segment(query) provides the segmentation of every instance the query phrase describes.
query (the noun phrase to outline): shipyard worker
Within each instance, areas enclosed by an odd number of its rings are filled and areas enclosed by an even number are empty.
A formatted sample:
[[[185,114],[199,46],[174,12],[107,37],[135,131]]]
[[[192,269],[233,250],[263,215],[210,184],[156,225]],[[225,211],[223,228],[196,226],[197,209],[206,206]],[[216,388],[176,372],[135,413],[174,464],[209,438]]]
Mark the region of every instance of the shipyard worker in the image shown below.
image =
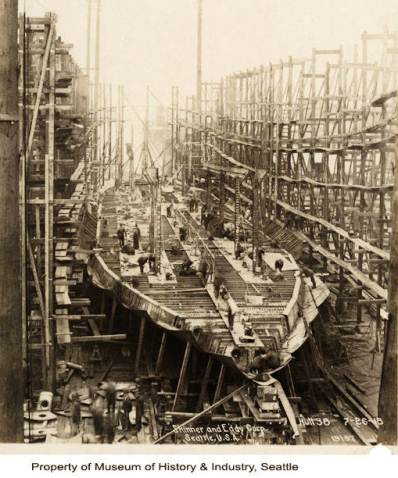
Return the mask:
[[[231,330],[234,328],[234,324],[236,315],[238,311],[238,306],[237,308],[235,301],[231,298],[233,297],[228,297],[227,301],[228,307],[228,323]]]
[[[156,270],[156,257],[153,253],[149,254],[148,259],[149,267],[150,271],[155,272]]]
[[[125,230],[123,226],[124,225],[120,225],[119,229],[117,231],[117,236],[119,240],[119,243],[120,247],[123,247],[125,242],[126,231]]]
[[[203,224],[207,230],[209,225],[213,219],[214,215],[213,217],[212,211],[211,213],[210,211],[206,213],[204,217]]]
[[[144,272],[144,267],[145,265],[148,261],[148,255],[145,254],[145,255],[140,256],[137,261],[140,269],[141,274],[145,273]]]
[[[110,381],[101,382],[101,383],[99,388],[105,392],[105,397],[107,404],[107,409],[108,413],[114,413],[115,411],[116,397],[116,384]]]
[[[222,221],[220,221],[216,226],[214,231],[214,235],[217,237],[225,237],[225,230],[224,225]]]
[[[154,226],[152,222],[150,222],[148,230],[149,234],[150,241],[152,244],[152,242],[154,235]],[[150,245],[151,247],[151,244]]]
[[[250,372],[255,373],[261,373],[267,371],[271,371],[277,369],[281,363],[280,358],[278,353],[274,351],[269,351],[261,353],[254,357],[253,361],[251,363],[249,368]]]
[[[136,395],[135,405],[136,411],[136,428],[137,432],[141,430],[142,426],[142,418],[144,411],[144,398],[142,393],[138,392]]]
[[[171,218],[172,216],[172,210],[173,204],[171,203],[167,206],[166,210],[166,214],[168,218]]]
[[[229,300],[228,299],[228,293],[224,283],[222,283],[219,289],[219,296],[225,301]]]
[[[275,281],[280,281],[284,279],[282,271],[284,264],[283,260],[281,259],[276,259],[274,267],[276,272],[271,275],[271,279]]]
[[[225,280],[223,276],[220,274],[215,272],[213,284],[215,297],[218,298],[220,294],[220,289],[224,284]]]
[[[81,414],[81,407],[78,393],[74,392],[71,397],[72,402],[71,405],[71,428],[72,436],[74,436],[78,434],[80,430]]]
[[[191,276],[196,274],[196,272],[192,267],[193,262],[191,259],[187,258],[183,261],[179,275],[182,276]]]
[[[105,393],[101,389],[95,393],[95,398],[90,409],[93,418],[94,434],[98,437],[102,437],[103,433],[103,429],[104,423],[103,424],[104,412],[104,399]]]
[[[312,283],[313,288],[316,288],[316,283],[314,274],[312,270],[305,266],[303,266],[302,269],[302,276],[310,278]]]
[[[191,266],[192,266],[193,262],[191,259],[187,258],[183,261],[181,270],[186,271],[188,271]]]
[[[131,429],[131,425],[130,421],[129,416],[133,408],[133,402],[134,396],[133,394],[130,390],[125,396],[123,400],[122,407],[122,412],[123,420],[122,427],[123,425],[123,430],[128,431]]]
[[[233,232],[231,228],[230,224],[227,224],[224,229],[223,233],[223,237],[230,240],[233,240]]]
[[[263,248],[260,248],[258,251],[258,256],[257,254],[258,260],[258,264],[261,268],[262,267],[264,260],[264,254],[265,252]]]
[[[133,230],[133,245],[135,250],[139,249],[139,245],[141,236],[141,232],[137,224],[135,224],[135,226]]]
[[[236,246],[235,255],[235,257],[237,260],[241,258],[241,254],[243,253],[245,249],[243,247],[239,241]]]
[[[108,413],[104,418],[103,437],[103,438],[102,442],[105,443],[112,444],[114,440],[115,436],[115,425],[114,418],[112,414]]]
[[[201,209],[201,224],[204,224],[204,220],[207,212],[207,206],[208,205],[204,204]]]
[[[179,228],[179,233],[180,239],[183,243],[186,240],[187,236],[187,229],[183,226]]]
[[[198,273],[203,285],[206,285],[207,281],[208,263],[202,258],[199,264],[198,269]]]

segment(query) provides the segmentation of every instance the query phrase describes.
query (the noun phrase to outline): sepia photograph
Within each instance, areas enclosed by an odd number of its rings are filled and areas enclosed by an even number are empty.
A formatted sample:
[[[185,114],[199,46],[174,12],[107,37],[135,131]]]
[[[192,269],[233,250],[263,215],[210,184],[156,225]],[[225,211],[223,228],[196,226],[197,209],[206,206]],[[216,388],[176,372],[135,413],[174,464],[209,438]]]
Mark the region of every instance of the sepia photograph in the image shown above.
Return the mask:
[[[136,444],[156,455],[166,444],[180,450],[217,450],[222,445],[225,454],[260,446],[271,453],[281,445],[309,453],[328,447],[343,450],[397,445],[398,177],[396,173],[398,129],[398,3],[394,0],[277,0],[0,0],[0,444],[24,444],[29,454],[34,445],[57,445],[58,454],[75,447],[113,445],[109,452]],[[220,471],[256,472],[245,464]],[[166,463],[160,471],[196,471],[192,468],[178,469]],[[104,462],[98,472],[115,470]],[[263,462],[261,471],[275,470]]]

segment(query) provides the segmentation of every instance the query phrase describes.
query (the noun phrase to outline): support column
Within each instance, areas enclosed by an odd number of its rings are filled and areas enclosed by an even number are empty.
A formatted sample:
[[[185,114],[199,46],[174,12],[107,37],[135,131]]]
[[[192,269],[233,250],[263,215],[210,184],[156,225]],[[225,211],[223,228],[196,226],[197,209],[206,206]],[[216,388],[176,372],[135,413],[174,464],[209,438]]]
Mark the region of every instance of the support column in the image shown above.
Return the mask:
[[[240,227],[240,197],[241,181],[239,177],[235,177],[235,200],[234,219],[235,239],[234,237],[235,245],[235,250],[236,252],[238,241],[239,243]]]
[[[191,351],[192,345],[189,341],[187,343],[181,368],[179,378],[175,395],[172,407],[172,411],[175,411],[177,403],[180,397],[184,382],[188,364],[189,359]]]
[[[45,269],[45,288],[44,292],[45,306],[45,317],[43,317],[45,328],[45,340],[47,367],[47,374],[45,386],[55,392],[55,361],[56,339],[55,323],[50,322],[53,312],[53,293],[54,253],[53,240],[54,208],[54,170],[55,148],[55,58],[55,34],[48,38],[51,43],[50,47],[49,64],[49,83],[48,106],[48,113],[46,139],[45,170],[45,243]],[[52,25],[56,18],[50,17]]]
[[[391,246],[391,259],[389,275],[389,296],[388,300],[389,318],[385,326],[385,340],[384,353],[379,402],[379,415],[382,419],[383,423],[380,429],[378,438],[380,442],[389,445],[396,445],[398,433],[397,418],[397,324],[398,302],[397,286],[398,280],[398,175],[396,172],[394,182],[394,191],[392,199],[392,223]]]
[[[110,335],[113,334],[114,322],[115,314],[117,306],[117,301],[115,297],[113,297],[111,313],[109,322],[108,327],[108,332]]]
[[[141,317],[139,333],[137,349],[136,354],[134,367],[135,371],[136,376],[137,375],[139,371],[139,365],[142,352],[145,328],[145,317]]]
[[[155,374],[159,376],[161,369],[162,365],[166,346],[167,340],[167,336],[166,332],[163,332],[161,340],[161,342],[159,350],[155,367]]]
[[[222,171],[219,176],[219,195],[220,201],[219,208],[220,218],[220,222],[224,223],[225,207],[225,175]]]
[[[108,173],[107,177],[109,181],[110,180],[112,176],[112,139],[113,117],[112,95],[112,84],[109,84],[109,113],[108,122],[109,120],[108,127]]]
[[[207,390],[208,384],[213,363],[213,358],[210,354],[209,356],[205,372],[201,386],[200,394],[199,397],[197,405],[197,413],[201,410]]]
[[[0,9],[0,202],[1,206],[0,211],[0,290],[0,443],[23,443],[23,392],[21,296],[20,271],[21,273],[19,210],[18,193],[19,189],[18,176],[19,161],[18,148],[18,54],[17,36],[18,16],[18,0],[4,0]]]
[[[223,387],[225,374],[225,365],[223,364],[221,364],[220,370],[217,383],[216,389],[213,400],[213,404],[217,402],[220,399],[222,387]]]

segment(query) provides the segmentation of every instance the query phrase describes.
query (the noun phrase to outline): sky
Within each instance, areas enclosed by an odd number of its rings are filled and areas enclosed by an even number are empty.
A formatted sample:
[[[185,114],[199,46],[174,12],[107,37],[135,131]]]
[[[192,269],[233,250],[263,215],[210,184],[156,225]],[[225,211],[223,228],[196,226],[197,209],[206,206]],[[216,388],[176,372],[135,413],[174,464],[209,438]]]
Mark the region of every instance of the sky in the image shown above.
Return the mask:
[[[386,28],[393,32],[398,28],[398,0],[268,0],[203,0],[203,81],[216,81],[227,74],[291,57],[310,57],[312,48],[338,48],[341,44],[349,54],[354,44],[359,42],[361,32],[380,33]],[[140,116],[144,115],[145,90],[147,83],[157,99],[151,108],[153,112],[157,101],[166,106],[170,105],[172,85],[178,85],[184,94],[193,95],[195,90],[197,0],[101,0],[101,82],[124,85],[128,99]],[[64,41],[74,43],[73,55],[81,67],[86,67],[86,44],[87,0],[20,0],[20,9],[26,8],[27,14],[39,16],[48,11],[58,14],[57,31]],[[98,0],[92,0],[94,13]],[[127,115],[136,116],[130,108]]]

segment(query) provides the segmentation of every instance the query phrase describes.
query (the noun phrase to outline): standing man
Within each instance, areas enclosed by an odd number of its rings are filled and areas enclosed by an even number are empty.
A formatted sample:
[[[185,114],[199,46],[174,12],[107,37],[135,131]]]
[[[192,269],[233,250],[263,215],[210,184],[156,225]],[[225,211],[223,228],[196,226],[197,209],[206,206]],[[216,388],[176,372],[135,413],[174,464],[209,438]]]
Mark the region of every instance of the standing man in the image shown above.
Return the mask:
[[[204,223],[207,212],[207,206],[208,205],[204,204],[201,209],[201,224],[205,224]]]
[[[123,416],[123,430],[126,431],[130,431],[131,427],[131,425],[129,415],[133,408],[133,402],[134,396],[132,392],[133,391],[128,391],[124,398],[122,406]]]
[[[107,408],[108,414],[114,414],[115,412],[116,398],[116,385],[114,382],[110,381],[106,381],[101,383],[100,388],[102,390],[105,392],[105,396],[107,404]]]
[[[225,281],[224,277],[220,274],[219,273],[215,273],[213,284],[215,297],[218,299],[220,292],[221,287],[223,286]]]
[[[96,393],[95,398],[92,405],[90,410],[92,414],[93,419],[94,433],[97,439],[98,440],[102,440],[104,431],[104,402],[105,392],[99,389]]]
[[[124,246],[125,242],[126,231],[125,230],[122,223],[117,231],[117,236],[119,240],[119,244],[121,248]]]
[[[231,330],[233,330],[234,326],[235,318],[238,311],[238,307],[237,307],[235,302],[230,295],[227,300],[228,308],[228,323]]]
[[[138,390],[136,397],[135,403],[136,407],[136,429],[138,433],[141,430],[142,426],[142,418],[144,411],[144,398],[141,390]]]
[[[137,250],[141,247],[139,247],[140,244],[141,232],[136,222],[134,229],[133,230],[133,246],[135,250]]]

